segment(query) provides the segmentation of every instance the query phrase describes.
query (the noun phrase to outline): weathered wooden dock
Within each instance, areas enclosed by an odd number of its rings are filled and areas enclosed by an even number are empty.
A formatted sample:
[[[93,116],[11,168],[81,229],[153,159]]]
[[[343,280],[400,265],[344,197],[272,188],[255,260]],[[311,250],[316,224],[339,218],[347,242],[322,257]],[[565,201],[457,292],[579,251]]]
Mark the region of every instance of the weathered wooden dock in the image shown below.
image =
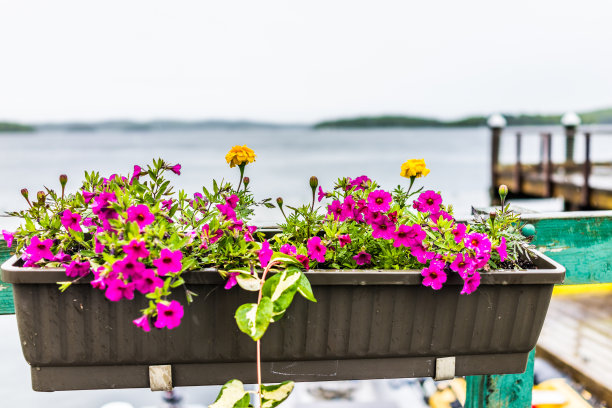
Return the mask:
[[[491,147],[491,178],[492,182],[491,197],[494,202],[498,198],[496,192],[497,186],[504,184],[508,185],[510,190],[509,198],[545,198],[560,197],[564,199],[566,210],[583,210],[612,209],[612,161],[606,162],[595,162],[591,161],[592,153],[592,137],[608,137],[612,134],[600,132],[587,132],[566,136],[566,150],[565,161],[556,164],[552,159],[553,143],[552,133],[548,132],[536,134],[525,134],[518,132],[514,134],[515,142],[515,158],[514,163],[502,163],[500,158],[502,133],[500,129],[493,129]],[[536,136],[540,138],[540,158],[538,163],[523,163],[523,138]],[[580,162],[574,162],[574,140],[575,136],[582,136],[584,143],[584,160]],[[503,135],[504,139],[514,135]]]

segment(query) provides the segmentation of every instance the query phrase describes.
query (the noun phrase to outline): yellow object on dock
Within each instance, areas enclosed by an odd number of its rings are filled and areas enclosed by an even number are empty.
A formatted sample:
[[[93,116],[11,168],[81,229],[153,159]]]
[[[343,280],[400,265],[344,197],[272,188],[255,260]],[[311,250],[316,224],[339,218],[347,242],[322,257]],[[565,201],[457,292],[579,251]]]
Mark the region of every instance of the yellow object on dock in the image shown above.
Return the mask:
[[[568,295],[579,294],[592,293],[590,294],[612,293],[612,283],[607,283],[603,284],[594,284],[572,285],[555,286],[553,291],[553,295]]]
[[[532,403],[534,408],[592,408],[592,405],[585,401],[564,379],[559,378],[545,381],[538,385],[534,386]]]

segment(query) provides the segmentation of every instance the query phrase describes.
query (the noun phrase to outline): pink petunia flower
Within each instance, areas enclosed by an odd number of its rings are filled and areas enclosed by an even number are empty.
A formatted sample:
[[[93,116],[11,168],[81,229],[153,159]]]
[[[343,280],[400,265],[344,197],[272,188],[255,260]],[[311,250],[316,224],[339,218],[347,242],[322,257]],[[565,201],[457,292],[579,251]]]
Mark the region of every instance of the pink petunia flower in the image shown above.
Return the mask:
[[[70,255],[64,253],[63,250],[59,250],[57,254],[55,254],[52,261],[64,264],[68,262],[72,259]]]
[[[432,213],[430,216],[433,222],[437,224],[437,223],[440,218],[451,221],[454,221],[454,219],[449,213],[440,210],[438,213]]]
[[[464,238],[466,234],[466,230],[467,226],[464,224],[460,223],[455,225],[455,227],[452,231],[456,243],[460,243]]]
[[[79,232],[83,232],[80,225],[81,219],[81,215],[77,213],[72,213],[70,210],[66,209],[62,214],[61,218],[61,222],[64,227],[68,230],[74,230]]]
[[[161,203],[161,207],[165,210],[169,212],[173,204],[173,200],[171,199],[167,199],[169,200],[162,200]]]
[[[155,323],[155,327],[160,329],[166,326],[168,329],[172,329],[180,325],[180,322],[184,314],[183,306],[177,301],[174,300],[166,304],[166,302],[161,302],[157,304],[157,319]]]
[[[91,264],[87,261],[81,262],[74,260],[66,267],[66,275],[69,277],[75,277],[73,278],[85,276],[89,274],[91,270]]]
[[[160,258],[153,260],[153,265],[157,268],[158,276],[164,276],[168,273],[179,272],[182,268],[182,262],[181,262],[183,255],[180,250],[172,251],[166,248],[163,248],[160,253]]]
[[[83,190],[82,191],[83,196],[86,204],[89,204],[91,200],[95,197],[95,195],[94,193]]]
[[[325,262],[325,256],[327,249],[321,242],[321,238],[316,236],[309,239],[307,243],[307,249],[308,255],[311,259],[315,260],[320,263]]]
[[[91,217],[87,217],[82,220],[82,225],[86,227],[91,227],[95,225],[94,221]]]
[[[352,257],[358,265],[362,265],[369,264],[371,261],[371,255],[364,251],[362,251]]]
[[[115,262],[112,266],[112,271],[118,274],[122,274],[123,278],[137,279],[141,276],[145,269],[145,265],[138,261],[136,257],[127,256],[127,257],[121,260]]]
[[[135,289],[144,294],[153,293],[156,289],[164,286],[164,281],[160,278],[156,276],[154,271],[150,269],[143,269],[138,276],[134,281]]]
[[[134,320],[133,319],[133,324],[140,328],[144,331],[149,333],[151,329],[150,326],[148,315],[144,315],[139,318]]]
[[[491,242],[488,237],[485,233],[477,233],[475,232],[468,235],[464,238],[465,246],[470,249],[472,249],[478,253],[485,253],[490,252],[491,248]]]
[[[217,204],[216,207],[224,217],[225,219],[232,220],[236,220],[236,214],[234,210],[230,205],[226,204]]]
[[[105,247],[97,238],[98,237],[94,237],[94,241],[95,245],[94,248],[94,252],[98,254],[102,253],[104,251]]]
[[[352,242],[351,238],[349,234],[342,234],[344,235],[339,235],[338,238],[340,246],[340,247],[344,247],[346,245],[351,243]]]
[[[450,269],[458,273],[462,277],[464,278],[470,274],[475,270],[476,266],[475,261],[465,254],[458,253],[450,265]]]
[[[365,191],[369,186],[369,184],[371,181],[367,176],[363,175],[353,180],[349,180],[349,185],[357,191],[362,190],[360,191]]]
[[[308,256],[307,255],[299,254],[297,256],[296,254],[296,259],[303,265],[306,270],[310,269],[309,268],[309,264],[310,260]]]
[[[343,208],[341,202],[338,200],[334,200],[327,208],[327,213],[332,215],[335,221],[340,221],[340,222],[345,220],[346,218],[343,212]]]
[[[424,249],[422,242],[418,244],[414,245],[411,248],[411,255],[415,256],[419,262],[424,264],[429,260],[434,259],[432,258],[436,255],[434,253],[430,252],[428,252],[425,247]]]
[[[124,298],[127,299],[134,299],[134,291],[135,285],[132,283],[125,283],[123,279],[113,279],[111,280],[106,280],[107,287],[105,292],[105,296],[111,301],[118,301]]]
[[[228,290],[235,286],[238,282],[236,277],[241,273],[238,272],[230,272],[228,276],[228,278],[224,287],[224,289]]]
[[[372,235],[374,238],[387,239],[392,239],[395,228],[394,229],[395,225],[389,220],[387,216],[383,215],[377,218],[377,220],[372,223]]]
[[[327,193],[323,191],[321,186],[319,186],[318,189],[318,202],[321,202],[323,198],[324,198],[328,196],[328,193]]]
[[[155,216],[151,212],[148,206],[144,204],[139,204],[141,205],[132,206],[127,209],[127,220],[130,222],[136,222],[141,230],[147,226],[154,222]]]
[[[443,269],[444,269],[444,261],[432,260],[428,267],[423,268],[421,273],[424,278],[422,284],[425,286],[430,286],[432,289],[437,290],[441,289],[443,284],[447,281],[447,276]]]
[[[247,230],[244,235],[245,241],[250,242],[254,241],[253,236],[254,233],[256,232],[257,228],[256,226],[247,226]]]
[[[264,240],[262,243],[261,248],[258,252],[258,257],[262,268],[266,268],[273,254],[273,252],[271,249],[268,241]]]
[[[12,246],[14,239],[14,233],[4,230],[2,230],[2,234],[3,238],[6,242],[7,247],[9,248]]]
[[[146,243],[143,241],[133,240],[128,244],[122,247],[125,253],[129,256],[135,258],[146,258],[151,254],[146,248]]]
[[[349,219],[354,217],[354,213],[357,205],[352,195],[348,195],[350,196],[347,196],[342,204],[342,208],[341,213],[343,218],[345,219]]]
[[[137,181],[142,174],[142,170],[140,166],[136,165],[134,165],[134,169],[133,174],[130,180],[130,183],[131,185],[136,178]]]
[[[394,239],[393,246],[396,247],[404,246],[405,247],[410,247],[414,244],[415,240],[413,235],[413,231],[411,227],[403,224],[398,226],[396,231],[392,232],[392,238]]]
[[[181,173],[181,165],[179,164],[173,165],[175,166],[170,167],[170,170],[176,174],[176,175],[180,175]]]
[[[42,259],[53,260],[54,256],[50,249],[53,244],[53,239],[46,239],[41,242],[38,236],[34,236],[31,241],[30,245],[25,249],[24,253],[26,256],[28,263],[31,265],[37,262]]]
[[[506,241],[505,237],[501,237],[499,246],[496,247],[501,259],[501,262],[503,262],[508,258],[507,251]]]
[[[295,246],[292,245],[287,243],[287,244],[282,245],[280,248],[280,252],[286,254],[291,255],[295,255],[297,254],[297,250]]]
[[[417,200],[414,201],[413,206],[417,211],[422,212],[428,212],[431,214],[437,214],[440,210],[440,205],[442,204],[442,200],[441,196],[432,190],[428,190],[420,194]]]
[[[230,206],[233,210],[234,209],[236,208],[238,203],[239,203],[239,198],[237,195],[233,194],[230,196],[225,198],[226,204]]]
[[[480,273],[476,272],[472,274],[465,277],[464,278],[464,285],[460,293],[461,294],[471,294],[479,287],[481,279]]]
[[[391,194],[383,190],[375,190],[368,194],[367,200],[368,204],[368,207],[371,212],[385,212],[389,211],[392,198]]]

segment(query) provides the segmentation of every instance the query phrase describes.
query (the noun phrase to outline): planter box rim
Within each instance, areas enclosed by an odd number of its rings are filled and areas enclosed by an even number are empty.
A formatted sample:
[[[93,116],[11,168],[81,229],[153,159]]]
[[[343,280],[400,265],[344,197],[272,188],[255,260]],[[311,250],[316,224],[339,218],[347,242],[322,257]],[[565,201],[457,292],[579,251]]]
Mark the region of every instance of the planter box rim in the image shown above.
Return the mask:
[[[313,285],[420,285],[422,280],[421,270],[326,270],[316,269],[305,272],[309,280]],[[536,250],[530,250],[531,258],[539,269],[517,270],[504,269],[481,273],[481,285],[504,284],[553,284],[562,283],[565,277],[565,268],[561,265],[547,256]],[[65,268],[42,268],[14,266],[17,261],[17,256],[13,256],[2,264],[1,269],[3,282],[17,284],[54,284],[61,281],[67,281],[71,279],[65,275]],[[183,277],[187,283],[198,284],[220,284],[224,281],[215,268],[204,268],[206,269],[184,272]],[[445,285],[463,285],[462,281],[456,274],[452,274]],[[90,278],[80,280],[77,284],[85,284],[90,282]]]

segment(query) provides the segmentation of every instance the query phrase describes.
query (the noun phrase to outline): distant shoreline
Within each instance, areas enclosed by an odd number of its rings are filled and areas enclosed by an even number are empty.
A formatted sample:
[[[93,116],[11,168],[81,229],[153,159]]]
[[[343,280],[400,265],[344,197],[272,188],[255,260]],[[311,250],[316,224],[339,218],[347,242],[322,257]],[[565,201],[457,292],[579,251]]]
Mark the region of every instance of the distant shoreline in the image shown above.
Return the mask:
[[[0,122],[0,132],[23,132],[46,131],[82,132],[111,131],[140,132],[155,131],[216,130],[233,130],[256,129],[268,130],[281,129],[352,129],[375,128],[459,128],[487,126],[487,116],[472,116],[454,120],[443,120],[425,117],[402,115],[381,115],[379,116],[363,116],[322,121],[314,124],[286,124],[240,120],[205,120],[197,121],[163,120],[143,121],[115,120],[92,122],[74,122],[31,124],[23,124],[4,122]],[[558,114],[544,115],[504,114],[508,126],[543,126],[560,125],[562,115]],[[612,108],[579,113],[583,124],[612,124]]]

